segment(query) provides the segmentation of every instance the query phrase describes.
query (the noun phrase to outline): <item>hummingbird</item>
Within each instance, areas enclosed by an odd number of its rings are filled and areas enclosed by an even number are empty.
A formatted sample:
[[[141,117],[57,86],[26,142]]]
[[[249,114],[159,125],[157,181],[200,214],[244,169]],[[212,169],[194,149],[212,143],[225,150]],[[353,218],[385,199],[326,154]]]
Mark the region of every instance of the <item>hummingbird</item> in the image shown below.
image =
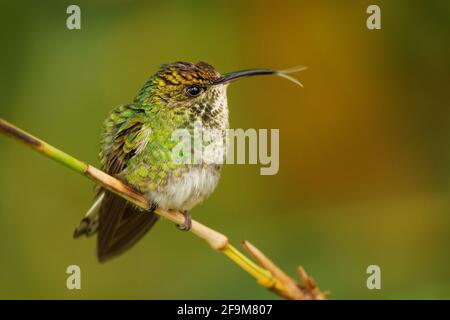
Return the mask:
[[[204,131],[213,129],[220,133],[211,140],[225,140],[229,122],[228,118],[227,87],[233,81],[251,76],[262,75],[278,75],[301,85],[299,81],[287,74],[305,69],[305,67],[298,67],[286,70],[251,69],[222,74],[205,62],[192,63],[188,62],[177,62],[162,65],[158,71],[149,78],[137,95],[132,103],[120,105],[112,110],[104,122],[101,136],[99,158],[104,171],[120,180],[144,196],[151,204],[151,209],[144,210],[103,188],[99,189],[92,205],[74,232],[74,237],[97,235],[97,257],[100,262],[106,261],[123,253],[137,243],[154,225],[158,220],[158,215],[153,211],[157,208],[182,212],[186,220],[178,228],[185,231],[190,229],[192,220],[190,210],[211,195],[218,184],[222,163],[180,163],[173,160],[176,143],[171,137],[174,130],[183,129],[193,132],[195,123],[200,122]],[[218,143],[220,147],[211,149],[225,155],[226,143]],[[214,143],[218,141],[209,141],[205,144]]]

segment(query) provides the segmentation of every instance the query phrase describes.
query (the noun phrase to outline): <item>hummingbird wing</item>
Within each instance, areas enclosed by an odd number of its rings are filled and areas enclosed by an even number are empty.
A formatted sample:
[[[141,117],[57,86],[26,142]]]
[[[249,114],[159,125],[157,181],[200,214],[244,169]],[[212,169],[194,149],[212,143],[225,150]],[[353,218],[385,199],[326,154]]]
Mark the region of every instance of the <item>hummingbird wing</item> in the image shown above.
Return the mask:
[[[139,241],[150,229],[155,224],[158,219],[157,215],[151,211],[144,212],[132,204],[122,198],[107,190],[101,189],[98,194],[104,193],[100,206],[98,220],[97,257],[101,263],[113,257],[120,255]],[[143,144],[147,142],[142,138],[146,135],[139,134],[141,130],[145,130],[138,114],[127,106],[121,106],[113,110],[105,122],[105,129],[102,141],[100,154],[104,171],[120,179],[120,174],[127,166],[128,161],[140,152],[143,148]]]

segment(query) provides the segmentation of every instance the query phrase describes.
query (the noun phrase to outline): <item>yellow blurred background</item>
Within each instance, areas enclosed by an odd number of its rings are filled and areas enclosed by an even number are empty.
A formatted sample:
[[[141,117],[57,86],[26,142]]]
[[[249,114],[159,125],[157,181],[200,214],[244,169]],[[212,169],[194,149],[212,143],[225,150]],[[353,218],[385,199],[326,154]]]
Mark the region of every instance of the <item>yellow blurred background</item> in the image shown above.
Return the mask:
[[[98,143],[102,121],[113,106],[131,101],[146,80],[163,62],[205,60],[222,72],[257,67],[282,69],[301,64],[309,68],[298,75],[304,90],[280,78],[258,77],[232,84],[228,92],[232,128],[280,128],[280,170],[276,176],[261,176],[257,165],[226,165],[219,186],[211,198],[193,210],[194,218],[227,234],[235,245],[247,238],[294,276],[296,265],[301,264],[334,299],[450,298],[450,110],[449,106],[450,72],[450,1],[320,1],[76,1],[81,8],[81,30],[66,29],[66,7],[74,3],[65,1],[13,2],[2,4],[0,24],[0,89],[0,116],[84,161],[97,165]],[[72,231],[89,207],[94,194],[92,182],[5,137],[0,137],[0,298],[32,298],[239,299],[270,299],[276,297],[259,287],[253,279],[194,236],[177,231],[171,223],[162,220],[136,247],[112,262],[100,265],[95,259],[95,238],[72,240]],[[81,266],[82,290],[66,290],[66,267],[72,264]],[[366,29],[366,7],[374,3],[381,7],[382,30]],[[380,265],[382,290],[368,290],[366,268],[371,264]]]

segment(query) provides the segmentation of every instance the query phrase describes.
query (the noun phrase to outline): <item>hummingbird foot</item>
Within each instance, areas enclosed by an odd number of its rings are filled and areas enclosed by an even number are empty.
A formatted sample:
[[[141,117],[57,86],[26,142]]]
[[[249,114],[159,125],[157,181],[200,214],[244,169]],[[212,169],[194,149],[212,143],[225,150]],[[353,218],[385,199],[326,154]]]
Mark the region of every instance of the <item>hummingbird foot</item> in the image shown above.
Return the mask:
[[[156,203],[154,202],[152,202],[149,208],[145,210],[149,213],[153,213],[157,208],[158,207]]]
[[[192,217],[190,212],[186,210],[182,212],[183,216],[184,216],[185,220],[183,224],[178,224],[177,227],[179,230],[184,231],[188,231],[191,229],[192,223]]]

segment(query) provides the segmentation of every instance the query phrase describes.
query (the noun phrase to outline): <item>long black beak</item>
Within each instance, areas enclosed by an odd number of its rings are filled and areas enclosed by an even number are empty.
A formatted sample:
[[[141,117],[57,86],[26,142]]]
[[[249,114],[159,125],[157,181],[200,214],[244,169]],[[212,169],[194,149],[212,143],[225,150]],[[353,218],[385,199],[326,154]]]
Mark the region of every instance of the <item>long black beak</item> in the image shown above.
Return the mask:
[[[289,73],[298,72],[307,68],[303,66],[300,66],[284,70],[257,69],[251,69],[238,71],[225,74],[213,82],[213,84],[227,84],[233,81],[243,78],[252,76],[263,75],[274,75],[278,76],[283,77],[301,86],[303,85],[296,79],[288,75]]]
[[[225,74],[221,77],[214,81],[214,84],[222,84],[229,83],[238,79],[246,77],[261,75],[271,75],[276,73],[276,71],[267,69],[250,69],[246,70],[243,70],[229,73]]]

